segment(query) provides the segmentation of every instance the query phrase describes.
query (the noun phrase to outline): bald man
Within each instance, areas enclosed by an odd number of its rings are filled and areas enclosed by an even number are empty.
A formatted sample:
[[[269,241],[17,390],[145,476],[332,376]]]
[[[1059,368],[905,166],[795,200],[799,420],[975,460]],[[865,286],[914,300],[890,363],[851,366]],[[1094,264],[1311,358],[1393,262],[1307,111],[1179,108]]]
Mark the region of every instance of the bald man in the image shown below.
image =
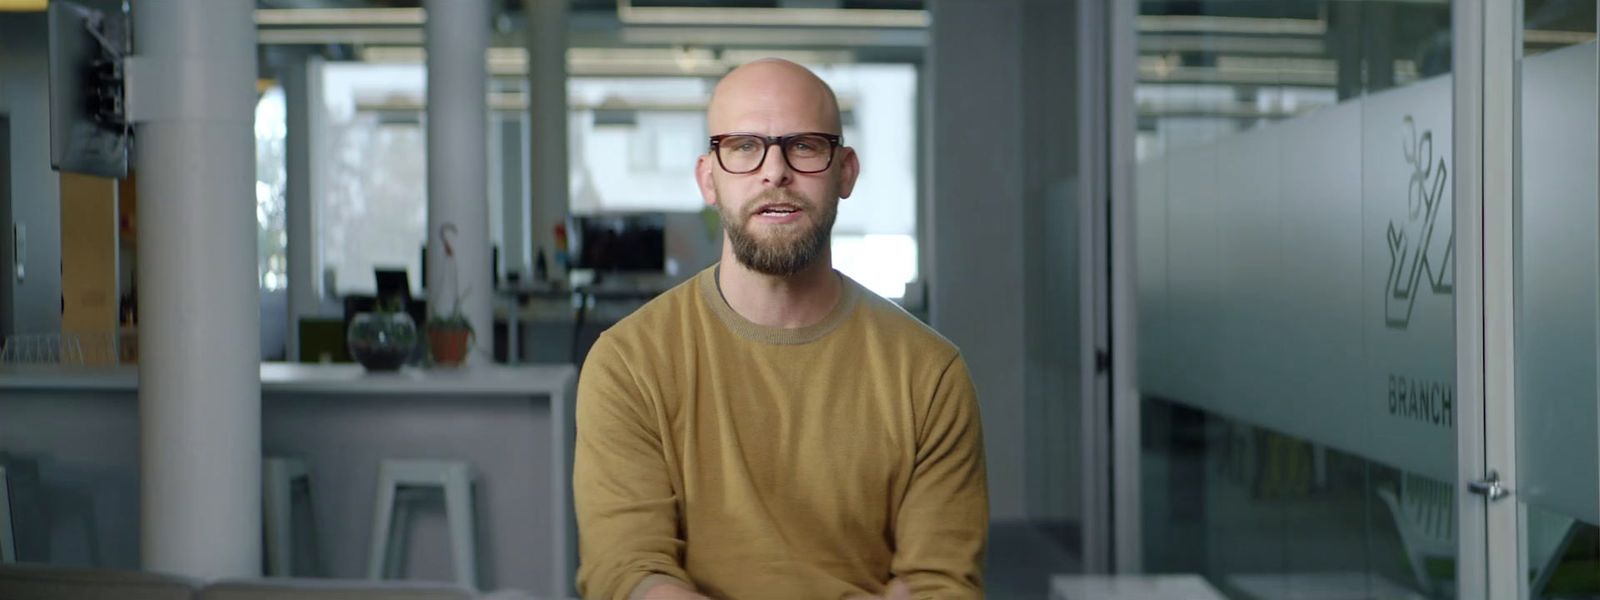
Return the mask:
[[[703,199],[721,215],[724,240],[720,262],[652,301],[602,335],[588,355],[579,383],[574,488],[581,547],[577,587],[586,599],[717,599],[980,598],[981,566],[987,534],[987,492],[976,394],[958,348],[911,316],[832,268],[829,243],[839,201],[849,197],[861,168],[856,153],[843,143],[838,101],[829,87],[806,68],[784,61],[762,60],[733,69],[716,87],[708,110],[709,150],[697,160],[696,176]]]

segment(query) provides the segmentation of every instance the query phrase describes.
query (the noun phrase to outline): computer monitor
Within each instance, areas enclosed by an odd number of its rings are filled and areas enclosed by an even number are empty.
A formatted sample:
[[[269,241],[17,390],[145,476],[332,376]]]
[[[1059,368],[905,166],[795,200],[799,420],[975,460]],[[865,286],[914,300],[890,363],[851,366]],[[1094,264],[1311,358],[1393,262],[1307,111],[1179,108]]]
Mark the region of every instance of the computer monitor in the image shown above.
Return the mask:
[[[403,268],[392,268],[374,267],[374,273],[376,288],[376,297],[380,302],[398,305],[403,308],[411,302],[411,290],[407,271]]]
[[[660,214],[632,214],[628,215],[606,215],[574,216],[571,239],[573,268],[593,270],[598,273],[658,273],[665,270],[666,245],[665,240],[665,216]]]

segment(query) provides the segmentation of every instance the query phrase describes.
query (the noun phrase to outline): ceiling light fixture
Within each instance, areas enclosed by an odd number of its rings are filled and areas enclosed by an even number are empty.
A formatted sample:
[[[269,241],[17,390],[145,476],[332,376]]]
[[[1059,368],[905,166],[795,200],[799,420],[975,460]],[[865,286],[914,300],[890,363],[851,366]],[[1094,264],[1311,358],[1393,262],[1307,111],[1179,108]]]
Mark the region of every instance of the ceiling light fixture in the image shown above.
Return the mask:
[[[426,11],[421,8],[295,8],[291,9],[256,9],[255,14],[256,24],[263,26],[350,26],[399,25],[422,26],[426,21]]]
[[[617,0],[617,14],[620,21],[627,25],[684,25],[795,26],[907,28],[928,28],[931,19],[927,10],[878,9],[714,7],[670,6],[634,6],[631,0]]]
[[[1322,20],[1278,18],[1229,17],[1186,15],[1149,15],[1138,17],[1137,23],[1140,33],[1153,32],[1181,33],[1185,32],[1278,35],[1324,35],[1327,31],[1327,22]]]

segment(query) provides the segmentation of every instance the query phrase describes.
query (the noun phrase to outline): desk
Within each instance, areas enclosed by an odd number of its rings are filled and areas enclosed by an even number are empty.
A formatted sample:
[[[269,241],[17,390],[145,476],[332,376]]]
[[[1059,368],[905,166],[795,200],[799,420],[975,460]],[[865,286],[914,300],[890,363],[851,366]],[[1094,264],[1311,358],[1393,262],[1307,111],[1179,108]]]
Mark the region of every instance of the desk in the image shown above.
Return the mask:
[[[568,355],[573,363],[578,363],[582,358],[580,339],[581,333],[596,302],[623,302],[642,305],[670,289],[682,281],[663,281],[645,285],[585,285],[569,287],[559,287],[547,284],[535,286],[503,287],[497,291],[498,304],[496,308],[496,318],[506,318],[508,338],[507,363],[520,364],[523,358],[519,349],[521,334],[521,321],[525,318],[523,304],[530,300],[559,300],[573,304],[573,326]]]
[[[568,597],[576,560],[570,488],[576,372],[574,366],[475,366],[466,369],[367,374],[359,366],[267,363],[261,366],[263,453],[304,457],[311,467],[313,512],[322,565],[315,575],[363,579],[375,496],[377,463],[383,458],[445,458],[469,461],[480,471],[478,498],[481,583],[486,590],[509,586],[555,597]],[[136,367],[100,369],[0,368],[0,449],[39,461],[41,485],[50,514],[51,563],[138,569],[139,432]],[[451,580],[443,515],[430,511],[418,514],[412,532],[410,575],[418,579]]]

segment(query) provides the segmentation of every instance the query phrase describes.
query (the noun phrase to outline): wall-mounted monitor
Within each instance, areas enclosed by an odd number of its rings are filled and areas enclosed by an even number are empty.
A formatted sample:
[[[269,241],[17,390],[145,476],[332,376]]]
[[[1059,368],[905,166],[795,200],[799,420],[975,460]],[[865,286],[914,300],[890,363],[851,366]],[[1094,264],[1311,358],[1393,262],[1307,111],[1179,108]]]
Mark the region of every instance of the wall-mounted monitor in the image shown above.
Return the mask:
[[[127,174],[131,127],[126,121],[123,91],[123,58],[130,52],[129,20],[121,0],[60,0],[50,3],[48,10],[50,86],[51,165],[54,169],[122,179]]]

